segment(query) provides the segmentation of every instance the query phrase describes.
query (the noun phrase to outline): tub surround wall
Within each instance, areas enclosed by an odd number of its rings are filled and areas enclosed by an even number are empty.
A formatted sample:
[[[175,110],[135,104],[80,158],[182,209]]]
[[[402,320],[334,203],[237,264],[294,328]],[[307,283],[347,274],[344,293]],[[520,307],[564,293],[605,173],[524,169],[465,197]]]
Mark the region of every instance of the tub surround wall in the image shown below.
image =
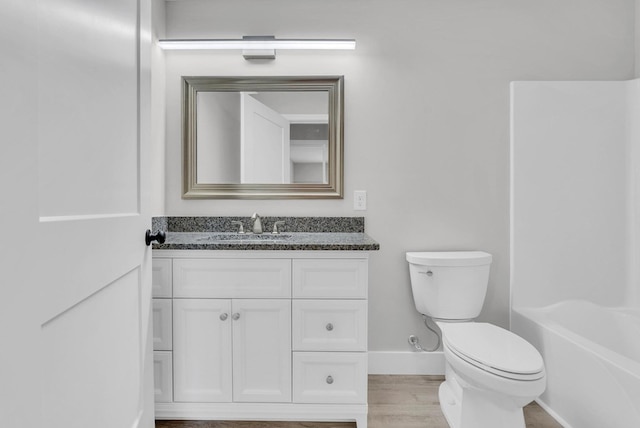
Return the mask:
[[[515,82],[512,86],[512,241],[511,249],[512,307],[538,307],[569,299],[585,299],[607,306],[623,306],[635,287],[633,263],[634,228],[631,178],[635,129],[635,107],[629,100],[640,95],[635,81],[625,82]]]
[[[595,428],[603,426],[639,426],[640,418],[636,404],[640,395],[640,363],[637,350],[628,346],[638,334],[638,260],[639,144],[638,139],[640,90],[638,80],[624,82],[517,82],[512,85],[512,229],[511,282],[512,302],[511,329],[537,346],[544,358],[548,376],[547,388],[538,402],[566,427]]]

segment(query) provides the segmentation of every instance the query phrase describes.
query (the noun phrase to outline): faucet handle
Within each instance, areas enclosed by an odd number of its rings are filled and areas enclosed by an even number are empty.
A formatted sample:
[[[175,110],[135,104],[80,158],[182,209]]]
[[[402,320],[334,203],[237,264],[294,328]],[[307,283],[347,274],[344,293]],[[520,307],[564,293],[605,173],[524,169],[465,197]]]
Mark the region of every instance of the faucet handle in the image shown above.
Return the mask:
[[[285,221],[276,221],[274,224],[272,234],[278,234],[280,233],[278,229],[278,225],[284,225],[285,223]]]
[[[236,224],[240,226],[239,227],[238,233],[242,234],[246,233],[244,231],[243,223],[240,221],[231,221],[232,224]]]

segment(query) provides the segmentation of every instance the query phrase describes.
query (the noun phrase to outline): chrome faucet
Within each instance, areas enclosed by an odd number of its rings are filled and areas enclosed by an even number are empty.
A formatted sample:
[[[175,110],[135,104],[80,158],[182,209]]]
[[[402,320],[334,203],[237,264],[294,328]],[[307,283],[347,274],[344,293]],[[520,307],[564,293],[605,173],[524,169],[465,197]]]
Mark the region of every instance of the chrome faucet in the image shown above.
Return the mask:
[[[274,224],[272,234],[279,234],[280,232],[278,229],[279,224],[280,225],[284,225],[285,223],[285,221],[276,221]]]
[[[241,234],[245,234],[243,224],[241,221],[231,221],[231,224],[236,225],[240,226],[239,227],[238,233]]]
[[[252,229],[254,234],[262,234],[263,232],[261,217],[256,213],[254,213],[251,218],[253,221],[253,225]]]

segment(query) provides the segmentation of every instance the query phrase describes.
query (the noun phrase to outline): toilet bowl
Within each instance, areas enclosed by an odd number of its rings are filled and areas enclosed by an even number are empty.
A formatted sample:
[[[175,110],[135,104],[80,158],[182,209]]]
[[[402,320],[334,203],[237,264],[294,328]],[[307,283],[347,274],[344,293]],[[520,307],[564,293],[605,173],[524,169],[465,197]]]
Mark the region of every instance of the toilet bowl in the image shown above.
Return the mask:
[[[494,427],[525,428],[522,408],[536,398],[544,391],[546,384],[546,375],[542,359],[538,351],[526,341],[513,333],[491,324],[469,322],[455,323],[438,323],[443,333],[443,348],[447,367],[446,380],[440,387],[439,396],[445,416],[452,427],[465,427],[488,428]]]
[[[487,288],[491,254],[475,251],[471,252],[408,252],[414,301],[418,311],[433,318],[442,332],[443,348],[445,359],[445,381],[440,385],[439,392],[440,406],[451,428],[525,428],[522,408],[541,394],[546,387],[546,375],[541,355],[532,345],[512,332],[491,324],[472,321],[480,312]]]

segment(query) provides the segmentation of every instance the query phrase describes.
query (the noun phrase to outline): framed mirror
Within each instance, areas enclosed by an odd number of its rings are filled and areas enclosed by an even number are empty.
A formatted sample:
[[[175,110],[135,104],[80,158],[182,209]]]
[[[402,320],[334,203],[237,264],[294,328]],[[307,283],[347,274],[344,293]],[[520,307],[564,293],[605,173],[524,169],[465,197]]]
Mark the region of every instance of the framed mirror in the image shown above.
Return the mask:
[[[227,198],[238,199],[284,199],[343,198],[343,111],[344,97],[343,76],[266,77],[197,77],[182,77],[183,93],[183,199]]]

